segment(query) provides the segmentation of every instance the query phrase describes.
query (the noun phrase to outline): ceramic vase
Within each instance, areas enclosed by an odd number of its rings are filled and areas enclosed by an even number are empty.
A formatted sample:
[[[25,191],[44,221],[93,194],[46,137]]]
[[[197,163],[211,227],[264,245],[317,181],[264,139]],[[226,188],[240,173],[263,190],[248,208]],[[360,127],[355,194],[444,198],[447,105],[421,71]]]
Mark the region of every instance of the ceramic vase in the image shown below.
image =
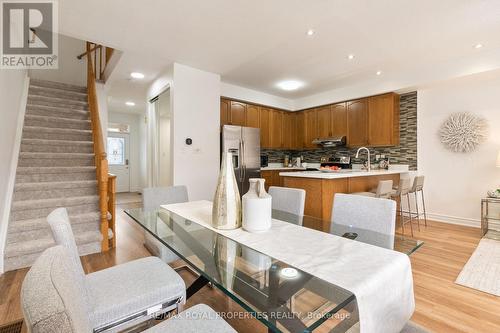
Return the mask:
[[[243,228],[250,232],[263,232],[271,228],[272,220],[272,197],[265,191],[264,184],[265,180],[260,178],[249,178],[250,185],[249,190],[242,198]]]
[[[222,156],[221,168],[218,180],[216,191],[213,202],[212,217],[212,224],[214,228],[224,230],[235,229],[241,227],[241,201],[232,163],[232,154],[224,152]]]

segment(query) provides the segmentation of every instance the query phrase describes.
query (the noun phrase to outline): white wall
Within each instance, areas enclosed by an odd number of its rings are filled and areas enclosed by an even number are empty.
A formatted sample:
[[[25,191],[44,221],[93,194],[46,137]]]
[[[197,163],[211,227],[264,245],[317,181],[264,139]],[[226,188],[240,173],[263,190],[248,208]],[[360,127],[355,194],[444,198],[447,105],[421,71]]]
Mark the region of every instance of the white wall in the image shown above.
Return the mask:
[[[0,128],[0,169],[0,271],[1,274],[3,271],[3,266],[4,250],[8,223],[8,219],[16,169],[23,121],[25,103],[26,103],[28,83],[27,74],[26,70],[0,70],[0,111],[1,115]]]
[[[116,123],[126,124],[130,125],[129,143],[130,147],[129,156],[130,190],[132,192],[141,191],[144,186],[141,175],[141,130],[140,128],[143,122],[143,116],[137,114],[123,113],[112,111],[114,112],[109,112],[109,122]]]
[[[175,63],[174,65],[173,80],[171,91],[172,108],[173,120],[172,124],[173,142],[173,165],[174,185],[187,184],[190,200],[196,200],[205,199],[212,200],[215,191],[219,169],[220,149],[219,144],[220,110],[220,75],[199,70]],[[186,145],[185,138],[190,138],[194,141],[191,146]]]
[[[165,187],[173,185],[172,153],[172,141],[171,120],[172,116],[170,98],[170,90],[167,90],[160,95],[157,103],[159,110],[158,126],[159,134],[158,132],[159,140],[158,151],[159,155],[158,159],[159,165],[158,175],[159,181],[159,186]]]
[[[86,57],[79,60],[75,58],[86,50],[86,43],[82,40],[77,39],[62,35],[59,35],[58,65],[58,69],[52,70],[41,69],[39,70],[30,70],[29,74],[31,78],[60,82],[82,86],[86,86],[87,61]]]
[[[480,226],[480,199],[484,197],[488,189],[494,189],[500,186],[500,168],[495,167],[496,156],[500,147],[500,105],[499,101],[500,87],[500,72],[496,71],[440,83],[418,90],[418,168],[420,173],[425,175],[425,187],[427,208],[431,219],[476,226]],[[490,136],[488,141],[475,152],[468,154],[453,153],[446,150],[439,141],[437,133],[440,125],[452,112],[467,111],[483,116],[488,120],[490,127]]]
[[[221,85],[221,96],[244,101],[251,102],[264,105],[292,111],[295,110],[295,105],[293,100],[277,96],[246,88],[228,83],[222,82]]]

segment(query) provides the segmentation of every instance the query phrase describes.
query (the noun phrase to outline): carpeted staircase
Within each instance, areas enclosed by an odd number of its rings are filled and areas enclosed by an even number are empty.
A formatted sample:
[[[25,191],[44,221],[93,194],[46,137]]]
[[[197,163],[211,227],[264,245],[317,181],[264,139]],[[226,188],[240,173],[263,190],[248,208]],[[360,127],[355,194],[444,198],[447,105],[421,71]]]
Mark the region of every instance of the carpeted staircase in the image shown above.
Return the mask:
[[[20,152],[16,174],[16,180],[10,215],[4,264],[5,271],[30,266],[42,251],[55,244],[45,217],[56,207],[67,207],[70,215],[73,230],[81,255],[100,252],[101,248],[101,235],[99,229],[99,213],[96,177],[94,161],[91,126],[88,109],[86,88],[48,81],[31,80],[29,91]]]

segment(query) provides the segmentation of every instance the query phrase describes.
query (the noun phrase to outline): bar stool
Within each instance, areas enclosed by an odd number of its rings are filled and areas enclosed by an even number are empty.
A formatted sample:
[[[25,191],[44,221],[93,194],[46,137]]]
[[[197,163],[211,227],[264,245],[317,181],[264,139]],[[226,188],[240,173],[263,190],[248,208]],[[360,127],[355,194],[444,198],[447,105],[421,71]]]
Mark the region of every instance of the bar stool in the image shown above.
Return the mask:
[[[405,231],[404,227],[406,223],[410,223],[411,234],[412,238],[413,236],[412,216],[410,212],[408,215],[409,217],[406,222],[404,218],[402,205],[403,201],[403,196],[406,196],[407,200],[408,207],[410,207],[410,198],[409,194],[410,188],[410,178],[401,178],[398,185],[395,190],[391,193],[391,197],[396,200],[398,197],[399,199],[400,208],[399,210],[401,222],[402,229],[403,235]]]
[[[375,191],[373,192],[360,192],[352,193],[350,194],[356,195],[360,195],[379,198],[384,198],[389,199],[393,190],[393,181],[391,180],[382,180],[384,181],[379,181],[378,185]]]
[[[417,218],[417,222],[419,231],[420,231],[420,218],[423,214],[424,218],[424,223],[427,228],[427,221],[425,203],[423,188],[424,182],[424,178],[426,178],[422,175],[420,176],[416,176],[414,179],[413,185],[409,192],[410,193],[414,194],[415,201],[416,213],[412,213],[410,208],[409,206],[410,215],[413,214]],[[420,192],[422,200],[423,209],[423,213],[419,213],[418,193]]]

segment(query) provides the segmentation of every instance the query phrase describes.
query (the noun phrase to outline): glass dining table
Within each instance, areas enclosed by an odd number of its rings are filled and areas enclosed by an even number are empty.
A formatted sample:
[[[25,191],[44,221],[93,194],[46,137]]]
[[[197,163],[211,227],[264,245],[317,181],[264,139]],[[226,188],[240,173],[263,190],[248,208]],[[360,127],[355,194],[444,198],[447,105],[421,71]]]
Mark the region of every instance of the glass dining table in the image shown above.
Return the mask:
[[[162,208],[150,211],[137,208],[125,210],[125,213],[167,248],[181,258],[199,277],[187,288],[186,295],[188,299],[203,287],[209,283],[219,289],[242,307],[245,311],[265,325],[269,332],[345,332],[359,320],[355,295],[349,291],[237,242],[201,225]],[[331,233],[357,241],[391,249],[410,255],[423,245],[423,242],[398,234],[391,236],[350,226],[334,225]],[[314,229],[322,228],[323,222],[319,219],[306,216],[298,216],[280,211],[273,211],[272,218]],[[231,314],[238,317],[242,314]]]

